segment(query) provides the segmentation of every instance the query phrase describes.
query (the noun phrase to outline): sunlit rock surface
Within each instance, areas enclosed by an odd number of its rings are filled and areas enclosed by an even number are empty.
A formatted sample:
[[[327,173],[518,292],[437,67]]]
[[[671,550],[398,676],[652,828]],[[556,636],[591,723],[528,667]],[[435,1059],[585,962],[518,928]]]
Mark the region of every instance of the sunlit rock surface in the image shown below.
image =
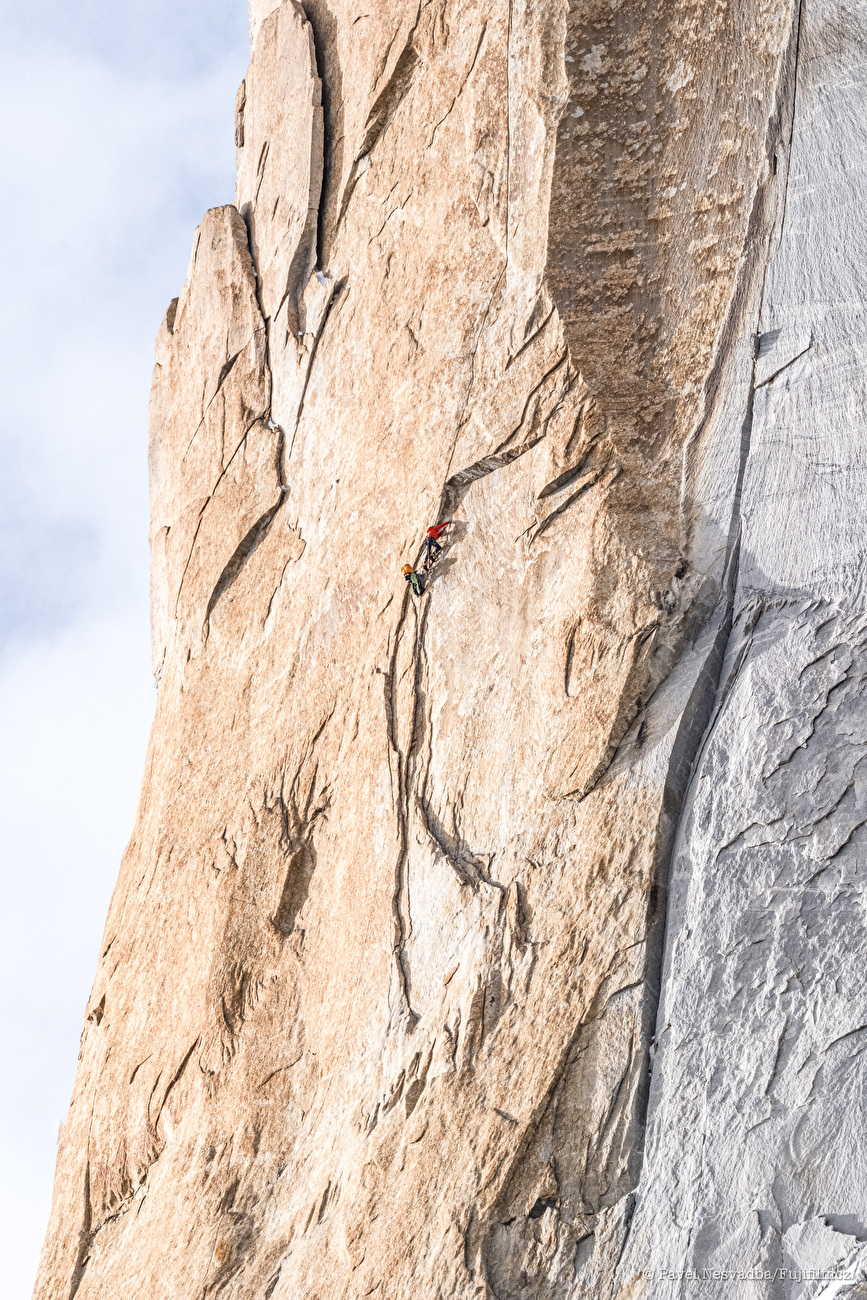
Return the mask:
[[[867,1140],[861,1055],[867,1041],[864,884],[867,799],[865,540],[867,9],[819,0],[673,0],[665,4],[387,3],[373,9],[254,0],[251,66],[236,100],[237,203],[208,212],[195,236],[187,282],[159,332],[151,409],[154,670],[160,689],[138,816],[107,921],[70,1113],[61,1136],[53,1211],[35,1294],[40,1300],[389,1297],[490,1300],[638,1300],[642,1297],[861,1295],[867,1272]],[[419,560],[426,526],[454,519],[425,596],[413,599],[399,569]]]

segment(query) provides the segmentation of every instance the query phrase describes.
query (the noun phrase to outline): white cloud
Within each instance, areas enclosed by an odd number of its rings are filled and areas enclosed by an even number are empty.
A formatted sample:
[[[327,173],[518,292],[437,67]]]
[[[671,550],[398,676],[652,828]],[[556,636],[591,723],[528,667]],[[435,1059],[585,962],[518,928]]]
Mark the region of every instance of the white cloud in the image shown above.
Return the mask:
[[[0,680],[0,785],[3,807],[3,919],[0,934],[0,984],[4,991],[4,1049],[0,1063],[0,1105],[3,1157],[0,1161],[0,1222],[3,1236],[4,1296],[14,1300],[29,1298],[48,1214],[57,1133],[71,1094],[83,1009],[94,974],[102,928],[121,853],[129,836],[155,695],[148,664],[147,620],[142,609],[128,615],[83,621],[52,642],[8,658]]]
[[[6,311],[0,319],[0,366],[4,396],[0,432],[3,460],[19,471],[0,480],[0,553],[15,554],[15,568],[2,567],[25,626],[0,625],[0,641],[70,615],[69,602],[53,592],[44,553],[29,542],[43,528],[77,539],[71,554],[53,547],[68,596],[91,599],[93,585],[141,583],[145,556],[123,521],[145,510],[144,423],[154,335],[164,310],[182,285],[194,228],[206,207],[232,198],[232,111],[234,88],[243,71],[243,58],[226,59],[188,80],[132,75],[81,53],[17,50],[4,43],[0,63],[0,151],[10,199],[0,212]],[[14,542],[23,532],[29,540],[23,556]],[[47,582],[41,609],[35,607]]]
[[[132,822],[154,695],[148,667],[145,424],[154,337],[164,310],[183,283],[194,228],[207,207],[231,200],[233,184],[232,102],[246,62],[247,21],[244,0],[135,0],[108,8],[102,0],[0,0],[0,158],[6,202],[0,212],[0,262],[5,307],[0,320],[0,710],[0,823],[3,827],[0,967],[7,1000],[0,1091],[0,1249],[4,1260],[3,1293],[12,1300],[29,1298],[48,1211],[57,1129],[70,1097],[83,1007],[92,981],[108,899]]]

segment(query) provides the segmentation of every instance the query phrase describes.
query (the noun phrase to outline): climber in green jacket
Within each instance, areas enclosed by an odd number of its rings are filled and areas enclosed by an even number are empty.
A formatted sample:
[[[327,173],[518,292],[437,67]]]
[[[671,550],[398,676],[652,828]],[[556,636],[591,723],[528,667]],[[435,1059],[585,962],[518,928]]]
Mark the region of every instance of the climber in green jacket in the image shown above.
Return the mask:
[[[413,569],[411,565],[405,564],[402,569],[402,573],[414,594],[418,597],[424,592],[425,588],[424,578]]]

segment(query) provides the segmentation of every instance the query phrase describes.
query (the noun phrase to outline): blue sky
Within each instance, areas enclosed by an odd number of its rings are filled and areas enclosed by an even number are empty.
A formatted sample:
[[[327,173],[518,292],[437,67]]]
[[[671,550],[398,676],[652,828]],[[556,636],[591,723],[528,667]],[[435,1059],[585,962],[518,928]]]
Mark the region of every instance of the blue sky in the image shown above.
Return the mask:
[[[156,331],[166,307],[182,286],[194,228],[207,208],[231,200],[233,189],[233,101],[248,56],[245,0],[135,0],[118,6],[92,0],[0,0],[0,272],[5,293],[0,332],[0,868],[0,974],[6,1002],[4,1048],[0,1062],[0,1225],[4,1298],[28,1300],[49,1207],[57,1131],[71,1092],[84,1004],[89,991],[108,900],[131,826],[155,696],[148,661],[146,408]]]

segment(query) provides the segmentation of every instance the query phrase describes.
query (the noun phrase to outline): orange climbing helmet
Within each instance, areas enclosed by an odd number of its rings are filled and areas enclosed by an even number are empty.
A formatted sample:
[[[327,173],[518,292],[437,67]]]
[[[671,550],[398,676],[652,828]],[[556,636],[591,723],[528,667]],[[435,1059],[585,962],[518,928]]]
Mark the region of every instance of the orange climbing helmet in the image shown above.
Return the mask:
[[[405,576],[413,572],[413,567],[409,564],[405,564],[400,572]]]

